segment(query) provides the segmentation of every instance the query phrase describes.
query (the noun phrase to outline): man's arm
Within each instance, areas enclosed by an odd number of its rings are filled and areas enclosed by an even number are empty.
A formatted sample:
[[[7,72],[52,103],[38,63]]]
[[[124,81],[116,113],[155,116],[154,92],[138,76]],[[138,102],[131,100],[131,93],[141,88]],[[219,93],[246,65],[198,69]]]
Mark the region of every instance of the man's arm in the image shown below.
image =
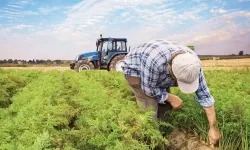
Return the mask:
[[[216,114],[214,108],[214,106],[209,107],[203,109],[205,110],[208,120],[209,124],[209,133],[208,131],[209,140],[210,144],[214,145],[214,144],[218,143],[217,142],[220,137],[220,133],[217,127],[216,126]]]
[[[202,69],[199,75],[199,87],[197,91],[196,90],[196,95],[197,95],[195,99],[204,109],[209,123],[209,128],[210,128],[208,133],[210,144],[216,144],[220,136],[219,131],[216,126],[216,114],[214,106],[214,99],[211,95],[208,87],[207,86],[204,75]]]
[[[211,128],[216,126],[216,115],[214,107],[214,105],[210,107],[204,107],[204,109],[206,113],[209,124],[210,129]]]

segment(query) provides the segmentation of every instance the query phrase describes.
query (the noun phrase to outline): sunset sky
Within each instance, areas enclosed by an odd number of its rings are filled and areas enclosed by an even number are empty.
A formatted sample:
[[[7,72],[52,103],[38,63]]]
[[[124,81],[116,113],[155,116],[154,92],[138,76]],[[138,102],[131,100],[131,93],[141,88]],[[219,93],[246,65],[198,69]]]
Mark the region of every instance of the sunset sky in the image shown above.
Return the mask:
[[[197,54],[208,55],[238,54],[241,49],[246,53],[250,54],[250,0],[0,0],[0,59],[60,59],[69,60],[74,59],[77,54],[96,50],[95,43],[101,32],[104,37],[123,37],[128,39],[128,45],[133,47],[145,42],[156,39],[163,39],[176,41],[185,45],[195,45]]]

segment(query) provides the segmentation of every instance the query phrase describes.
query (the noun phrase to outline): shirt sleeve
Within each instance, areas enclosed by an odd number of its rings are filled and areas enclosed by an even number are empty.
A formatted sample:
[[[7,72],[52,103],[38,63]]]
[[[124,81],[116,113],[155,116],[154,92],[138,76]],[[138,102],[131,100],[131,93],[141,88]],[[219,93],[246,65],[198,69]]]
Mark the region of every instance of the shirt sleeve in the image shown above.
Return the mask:
[[[154,97],[158,102],[159,103],[165,104],[166,99],[168,98],[168,93],[167,93],[165,88],[161,88],[157,87],[157,85],[159,78],[160,74],[157,66],[156,61],[155,61],[149,57],[148,57],[142,61],[141,66],[141,88],[142,90],[147,96]]]
[[[195,99],[201,106],[205,107],[209,107],[213,106],[215,101],[214,100],[213,96],[210,93],[210,91],[206,83],[205,77],[202,68],[199,75],[199,86],[196,92],[196,96]]]

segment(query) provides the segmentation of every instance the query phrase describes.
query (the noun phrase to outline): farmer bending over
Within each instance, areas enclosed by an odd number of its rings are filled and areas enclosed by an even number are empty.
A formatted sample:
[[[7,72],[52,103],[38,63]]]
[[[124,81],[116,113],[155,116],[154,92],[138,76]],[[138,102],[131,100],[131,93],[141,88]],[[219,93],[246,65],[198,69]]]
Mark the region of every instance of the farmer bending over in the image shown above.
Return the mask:
[[[195,100],[204,108],[209,124],[210,129],[208,133],[210,144],[216,144],[219,138],[219,130],[215,127],[216,121],[216,115],[214,107],[214,99],[211,95],[208,87],[205,80],[201,62],[197,55],[193,51],[187,47],[178,44],[174,42],[167,41],[161,40],[155,40],[138,46],[130,51],[126,56],[124,60],[124,64],[123,69],[125,77],[128,83],[131,87],[136,97],[137,102],[141,104],[143,110],[144,110],[152,106],[155,113],[154,117],[157,118],[158,107],[158,103],[163,104],[169,103],[174,109],[180,109],[183,105],[182,100],[177,96],[169,93],[165,90],[171,86],[179,85],[180,90],[184,93],[191,93],[195,92],[197,96],[196,96]]]

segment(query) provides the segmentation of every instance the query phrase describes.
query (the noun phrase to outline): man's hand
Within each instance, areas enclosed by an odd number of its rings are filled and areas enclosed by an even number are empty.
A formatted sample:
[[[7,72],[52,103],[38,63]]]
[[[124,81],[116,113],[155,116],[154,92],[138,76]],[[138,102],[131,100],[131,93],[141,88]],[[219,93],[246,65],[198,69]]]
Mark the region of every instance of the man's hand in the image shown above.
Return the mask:
[[[220,133],[218,129],[215,127],[211,127],[213,128],[210,128],[208,133],[209,141],[211,145],[215,145],[218,141],[220,137]]]
[[[183,106],[182,100],[177,96],[172,94],[168,94],[168,97],[167,102],[169,102],[175,111],[176,110],[181,109]]]
[[[216,115],[215,111],[214,106],[210,106],[212,107],[204,107],[204,109],[206,113],[209,124],[209,126],[210,128],[208,133],[209,141],[211,145],[212,146],[217,143],[220,137],[220,133],[217,127],[216,126]]]

